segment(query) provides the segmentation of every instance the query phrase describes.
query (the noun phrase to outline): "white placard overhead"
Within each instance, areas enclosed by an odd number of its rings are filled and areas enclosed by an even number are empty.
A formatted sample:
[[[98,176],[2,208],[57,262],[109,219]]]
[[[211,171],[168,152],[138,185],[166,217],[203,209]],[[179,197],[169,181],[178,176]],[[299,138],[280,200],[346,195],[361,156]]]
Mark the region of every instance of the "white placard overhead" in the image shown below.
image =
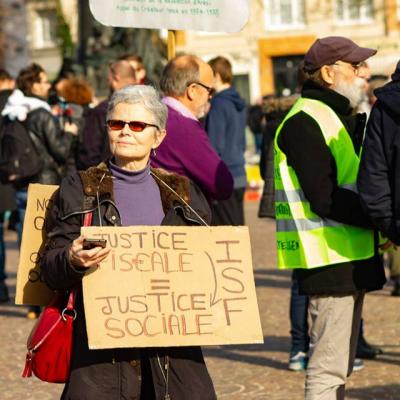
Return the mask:
[[[249,0],[90,0],[90,8],[95,18],[104,25],[126,27],[178,30],[193,30],[215,32],[239,32],[248,21],[249,13]]]

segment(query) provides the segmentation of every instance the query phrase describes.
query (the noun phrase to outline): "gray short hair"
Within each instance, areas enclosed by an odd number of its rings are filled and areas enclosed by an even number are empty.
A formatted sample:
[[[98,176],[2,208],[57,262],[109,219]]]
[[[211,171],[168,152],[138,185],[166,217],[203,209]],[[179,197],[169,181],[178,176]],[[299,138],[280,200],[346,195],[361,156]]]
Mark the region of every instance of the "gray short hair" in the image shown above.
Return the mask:
[[[154,124],[158,126],[161,129],[165,129],[168,112],[166,105],[162,103],[158,91],[151,86],[143,85],[130,85],[114,92],[109,101],[107,112],[107,120],[111,119],[112,115],[117,104],[123,103],[130,104],[141,104],[146,109],[154,115]]]
[[[170,61],[164,68],[160,82],[160,87],[163,93],[167,96],[182,96],[185,92],[189,84],[196,82],[200,79],[200,69],[197,57],[192,55],[181,55],[183,56],[178,56]]]
[[[310,80],[319,85],[325,87],[329,87],[329,85],[323,78],[321,72],[321,68],[318,69],[310,72],[303,70],[303,74],[304,81],[309,80]]]

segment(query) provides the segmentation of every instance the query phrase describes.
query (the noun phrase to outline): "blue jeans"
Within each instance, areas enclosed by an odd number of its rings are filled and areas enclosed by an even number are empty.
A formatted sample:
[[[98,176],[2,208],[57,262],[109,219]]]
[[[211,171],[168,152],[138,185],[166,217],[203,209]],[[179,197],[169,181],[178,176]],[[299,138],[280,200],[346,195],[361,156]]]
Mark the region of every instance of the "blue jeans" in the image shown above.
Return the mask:
[[[308,352],[310,339],[308,321],[308,308],[309,300],[308,296],[299,294],[299,285],[296,270],[293,270],[292,275],[292,280],[290,304],[290,318],[291,328],[290,332],[291,336],[291,355],[294,355],[300,351],[306,353]]]
[[[27,189],[19,189],[16,193],[16,199],[19,221],[16,226],[17,233],[18,237],[18,244],[20,248],[22,238],[23,224],[26,210],[27,202]]]
[[[254,140],[256,152],[257,154],[261,154],[262,150],[262,140],[263,134],[261,133],[256,133],[258,134],[254,134]]]

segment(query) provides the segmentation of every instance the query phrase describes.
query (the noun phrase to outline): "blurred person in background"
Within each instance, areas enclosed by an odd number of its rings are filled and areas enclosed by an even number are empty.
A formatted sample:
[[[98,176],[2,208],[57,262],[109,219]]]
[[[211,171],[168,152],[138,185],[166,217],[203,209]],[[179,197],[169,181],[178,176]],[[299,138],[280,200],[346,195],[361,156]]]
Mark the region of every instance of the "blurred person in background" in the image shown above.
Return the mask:
[[[15,190],[12,184],[0,184],[0,262],[0,302],[5,302],[9,301],[9,297],[8,288],[5,281],[7,277],[5,272],[6,258],[6,252],[4,239],[4,235],[5,213],[8,211],[12,211],[16,209]],[[7,71],[3,69],[0,69],[0,139],[1,141],[1,136],[3,120],[1,114],[6,104],[9,97],[12,93],[15,87],[15,81]]]
[[[214,73],[215,80],[213,85],[215,92],[210,101],[211,105],[205,121],[205,127],[211,144],[221,159],[227,166],[233,177],[234,183],[233,193],[228,199],[220,201],[215,200],[212,204],[213,214],[213,225],[244,225],[244,196],[247,183],[244,154],[246,149],[245,126],[246,128],[246,104],[244,100],[232,85],[233,76],[231,63],[225,58],[220,56],[208,61]]]
[[[359,113],[364,119],[368,120],[373,105],[376,99],[373,93],[374,88],[378,87],[380,80],[371,81],[372,76],[370,68],[367,62],[363,60],[358,66],[357,75],[360,79],[359,84],[362,90],[362,96],[359,101],[358,105],[354,108],[353,113]],[[357,359],[373,359],[377,356],[383,354],[383,349],[369,343],[364,336],[364,319],[361,317],[360,325],[359,338],[358,336],[356,355]],[[388,264],[393,267],[395,271],[399,271],[400,265],[396,263],[398,256],[394,254],[395,250],[383,256],[388,260]],[[356,365],[360,365],[358,361]]]
[[[400,245],[400,151],[400,63],[399,61],[391,77],[391,81],[382,87],[375,89],[374,94],[376,100],[373,106],[367,127],[358,180],[358,187],[365,210],[383,236],[387,238],[397,246]],[[400,267],[398,250],[390,255],[391,278],[394,284],[392,295],[400,297]]]
[[[391,293],[392,296],[400,297],[400,249],[396,246],[394,246],[384,253],[383,255],[385,263],[389,269],[390,273],[390,277],[393,283],[394,287]],[[368,91],[368,97],[371,109],[377,100],[375,93],[375,89],[376,90],[388,83],[388,78],[382,75],[378,75],[371,78]]]
[[[53,108],[53,112],[57,117],[62,127],[66,121],[75,123],[78,127],[78,135],[74,139],[66,165],[63,174],[64,176],[76,171],[77,166],[79,143],[81,142],[85,119],[91,109],[90,107],[94,98],[93,88],[82,78],[71,77],[63,80],[61,85],[56,85],[59,102]]]
[[[27,191],[29,183],[59,184],[61,180],[62,170],[68,158],[73,141],[73,137],[77,134],[78,128],[76,124],[67,122],[61,128],[51,113],[51,109],[47,101],[49,90],[51,86],[46,73],[40,65],[34,63],[21,70],[16,80],[18,89],[13,92],[9,97],[2,113],[3,117],[7,117],[10,121],[19,120],[32,135],[35,147],[43,162],[43,167],[40,173],[28,181],[20,182],[16,186],[16,197],[19,220],[18,229],[19,242],[21,239],[27,200]],[[37,318],[39,311],[39,307],[31,307],[27,314],[28,318]]]
[[[168,106],[167,137],[155,152],[151,153],[151,161],[153,166],[166,169],[188,177],[200,187],[209,201],[216,200],[226,200],[231,196],[233,188],[233,178],[228,168],[212,147],[206,132],[198,120],[204,117],[208,108],[209,100],[213,93],[214,75],[212,68],[206,63],[194,55],[182,55],[174,58],[165,67],[159,84],[164,95],[163,102]]]
[[[385,85],[389,81],[388,77],[387,77],[383,75],[375,75],[377,76],[372,76],[370,80],[368,89],[367,94],[369,103],[371,108],[375,103],[377,99],[375,95],[375,90]]]
[[[266,123],[263,108],[261,104],[254,104],[249,107],[247,113],[247,124],[254,137],[255,148],[256,154],[261,155],[262,149],[262,143],[263,133],[265,129],[265,125]]]
[[[142,57],[134,53],[130,54],[126,54],[119,58],[122,60],[125,60],[129,62],[131,66],[134,70],[136,75],[137,84],[154,86],[154,82],[148,79],[145,65],[144,65]]]
[[[260,123],[262,130],[262,150],[260,160],[260,174],[264,181],[263,192],[260,201],[258,213],[258,217],[262,218],[265,217],[275,218],[275,202],[274,179],[274,141],[276,130],[286,114],[295,102],[298,96],[294,95],[286,97],[278,97],[273,95],[263,96],[261,109],[262,111],[262,119]]]
[[[371,71],[369,65],[365,62],[361,62],[358,68],[358,76],[362,78],[364,81],[363,83],[359,82],[362,88],[363,95],[355,111],[359,113],[366,113],[368,119],[371,109],[372,105],[370,103],[368,96],[369,89],[371,76]]]
[[[105,123],[109,98],[106,98],[95,107],[87,112],[85,116],[84,125],[79,143],[78,156],[77,165],[78,169],[84,169],[96,165],[110,156],[110,151],[107,136],[107,131]],[[109,84],[110,95],[115,91],[136,83],[136,73],[128,61],[124,60],[118,60],[109,64],[108,75],[107,79]]]

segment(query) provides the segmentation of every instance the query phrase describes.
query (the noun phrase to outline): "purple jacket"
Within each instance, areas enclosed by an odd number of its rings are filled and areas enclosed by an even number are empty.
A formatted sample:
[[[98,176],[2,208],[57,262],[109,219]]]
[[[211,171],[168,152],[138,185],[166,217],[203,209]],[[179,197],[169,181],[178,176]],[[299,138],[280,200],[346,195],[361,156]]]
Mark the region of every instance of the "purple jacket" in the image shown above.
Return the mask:
[[[156,156],[152,156],[151,162],[153,167],[160,168],[186,176],[198,185],[209,199],[224,200],[231,196],[233,189],[233,179],[231,174],[227,167],[210,144],[207,134],[198,121],[185,117],[170,107],[168,107],[167,133],[166,137],[160,146],[156,149]]]

